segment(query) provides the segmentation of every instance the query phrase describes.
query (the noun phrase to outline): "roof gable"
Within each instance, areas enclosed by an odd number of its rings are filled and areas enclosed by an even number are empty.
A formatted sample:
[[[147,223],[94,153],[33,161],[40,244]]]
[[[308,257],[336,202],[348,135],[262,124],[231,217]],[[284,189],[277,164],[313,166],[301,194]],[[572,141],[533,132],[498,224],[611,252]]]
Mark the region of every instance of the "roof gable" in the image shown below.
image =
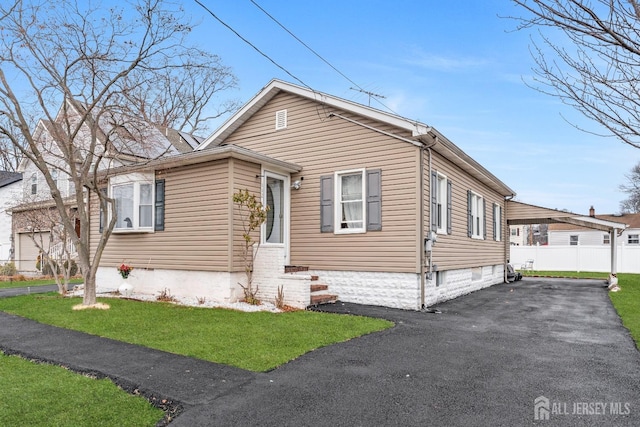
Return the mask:
[[[437,152],[479,181],[506,197],[515,195],[514,191],[431,126],[340,98],[289,83],[274,79],[203,142],[196,150],[205,150],[223,144],[227,138],[242,126],[256,113],[280,93],[285,92],[311,100],[322,105],[327,118],[337,117],[385,134],[396,140],[411,144],[419,148],[429,148]],[[404,137],[397,134],[386,132],[340,114],[344,112],[348,112],[358,116],[394,127],[406,135],[408,131],[411,138]]]

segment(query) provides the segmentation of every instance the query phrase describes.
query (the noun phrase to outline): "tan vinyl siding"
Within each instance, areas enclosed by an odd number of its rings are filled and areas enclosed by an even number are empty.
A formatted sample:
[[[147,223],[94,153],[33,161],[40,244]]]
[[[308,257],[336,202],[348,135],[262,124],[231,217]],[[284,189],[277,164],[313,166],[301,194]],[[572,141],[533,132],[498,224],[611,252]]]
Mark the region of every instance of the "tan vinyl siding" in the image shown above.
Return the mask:
[[[432,170],[442,174],[452,181],[452,235],[438,234],[436,243],[433,248],[433,263],[437,265],[439,270],[448,270],[500,264],[505,263],[505,248],[504,239],[508,237],[505,230],[505,219],[504,198],[499,194],[471,177],[461,169],[446,160],[436,152],[432,151]],[[485,240],[469,238],[467,234],[467,193],[468,189],[485,198],[486,236]],[[493,208],[495,202],[502,207],[502,231],[501,241],[495,241],[493,237],[493,221],[494,217]],[[425,170],[425,209],[427,213],[425,217],[425,230],[430,230],[430,179],[427,166]],[[428,153],[425,153],[425,165],[428,165]]]
[[[228,196],[228,200],[232,200],[233,193],[239,190],[247,189],[251,193],[255,194],[260,201],[261,191],[260,185],[261,181],[261,166],[236,159],[231,159],[230,164],[230,175],[233,179]],[[229,242],[233,241],[233,256],[232,261],[229,266],[229,271],[244,271],[245,267],[243,256],[244,241],[243,236],[244,231],[242,217],[238,206],[231,202],[229,215],[234,217],[233,233],[229,234]],[[260,235],[258,230],[252,235],[253,241],[259,241]]]
[[[302,172],[291,177],[292,181],[303,178],[301,190],[291,190],[291,264],[308,266],[313,269],[366,271],[415,272],[418,265],[416,246],[416,225],[418,210],[416,195],[416,170],[419,160],[419,150],[414,146],[336,117],[328,118],[329,111],[320,104],[288,94],[279,94],[227,139],[225,143],[238,145],[278,159],[303,165]],[[361,234],[341,235],[320,232],[320,177],[340,171],[363,168],[382,170],[382,231],[372,231]],[[275,113],[284,109],[288,110],[288,128],[275,131]],[[407,138],[412,136],[392,127],[349,115],[355,119]],[[349,113],[337,112],[345,116]]]
[[[191,166],[156,172],[156,178],[165,180],[165,230],[152,233],[112,234],[103,255],[101,265],[116,265],[124,261],[138,268],[215,271],[228,271],[229,261],[229,208],[231,201],[229,194],[229,171],[231,167],[229,160],[219,160]],[[98,233],[98,216],[94,209],[93,233]]]
[[[508,201],[508,215],[507,219],[510,221],[516,221],[517,224],[523,224],[527,223],[532,224],[536,224],[549,223],[552,218],[565,218],[569,216],[578,216],[570,212],[551,209],[541,207],[513,201]]]

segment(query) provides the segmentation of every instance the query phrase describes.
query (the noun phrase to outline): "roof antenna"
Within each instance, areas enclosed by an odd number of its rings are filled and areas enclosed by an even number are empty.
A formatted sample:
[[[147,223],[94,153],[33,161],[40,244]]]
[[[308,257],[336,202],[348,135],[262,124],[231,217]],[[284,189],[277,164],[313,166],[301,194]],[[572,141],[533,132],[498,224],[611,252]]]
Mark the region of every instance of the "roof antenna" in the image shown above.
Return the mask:
[[[386,99],[386,96],[362,89],[351,87],[349,88],[352,90],[357,91],[365,94],[368,95],[368,106],[370,107],[371,98],[373,97],[382,99]]]

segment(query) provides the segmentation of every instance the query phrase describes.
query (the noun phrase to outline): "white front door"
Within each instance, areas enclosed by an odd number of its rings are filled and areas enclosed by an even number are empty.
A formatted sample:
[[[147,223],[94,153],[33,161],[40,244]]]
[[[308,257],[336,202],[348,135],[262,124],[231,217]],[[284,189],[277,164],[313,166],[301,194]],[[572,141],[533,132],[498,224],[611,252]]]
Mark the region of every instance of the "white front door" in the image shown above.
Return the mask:
[[[281,245],[285,250],[285,261],[288,261],[288,234],[289,220],[288,216],[289,208],[289,177],[265,171],[264,176],[262,194],[263,205],[268,206],[267,218],[262,227],[262,244],[269,245]]]

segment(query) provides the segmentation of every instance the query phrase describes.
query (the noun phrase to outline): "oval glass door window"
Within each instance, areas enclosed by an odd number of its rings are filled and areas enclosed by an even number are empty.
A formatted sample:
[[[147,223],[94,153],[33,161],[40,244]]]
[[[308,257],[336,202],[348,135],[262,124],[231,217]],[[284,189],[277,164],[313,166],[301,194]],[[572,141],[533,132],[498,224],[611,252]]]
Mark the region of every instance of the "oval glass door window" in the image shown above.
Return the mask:
[[[267,177],[266,194],[266,202],[269,209],[265,226],[265,243],[283,243],[284,225],[284,181],[274,177]]]

